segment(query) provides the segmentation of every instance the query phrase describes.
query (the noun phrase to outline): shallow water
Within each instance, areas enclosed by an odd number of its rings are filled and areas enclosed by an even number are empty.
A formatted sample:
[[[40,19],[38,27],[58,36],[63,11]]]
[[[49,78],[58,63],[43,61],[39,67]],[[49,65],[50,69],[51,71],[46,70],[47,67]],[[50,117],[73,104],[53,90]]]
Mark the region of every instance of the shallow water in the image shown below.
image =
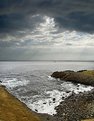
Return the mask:
[[[52,78],[50,76],[54,71],[71,70],[76,70],[74,71],[81,70],[94,69],[94,62],[62,62],[38,61],[33,61],[31,62],[0,62],[0,78],[1,84],[6,86],[8,90],[9,91],[23,102],[30,108],[35,111],[41,113],[47,113],[52,115],[57,113],[56,112],[54,108],[65,98],[72,94],[72,92],[78,93],[80,92],[87,91],[92,89],[93,88],[89,86],[79,85],[81,84],[75,85],[70,82],[66,82]]]

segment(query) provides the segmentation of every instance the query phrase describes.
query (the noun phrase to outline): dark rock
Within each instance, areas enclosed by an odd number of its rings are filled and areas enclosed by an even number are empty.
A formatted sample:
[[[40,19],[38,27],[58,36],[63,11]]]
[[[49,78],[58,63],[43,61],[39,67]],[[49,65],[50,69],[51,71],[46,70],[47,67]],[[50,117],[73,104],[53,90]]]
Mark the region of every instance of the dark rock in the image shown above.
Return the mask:
[[[55,72],[51,75],[51,76],[55,78],[59,78],[61,80],[70,81],[74,83],[81,83],[82,84],[94,86],[94,71],[86,71],[82,72],[84,71],[80,72],[67,71],[57,72],[59,71]]]
[[[53,102],[55,102],[55,100],[57,99],[53,98]]]
[[[66,93],[70,93],[72,91],[66,91]]]
[[[78,70],[80,71],[76,71],[79,72],[83,72],[88,70]]]
[[[39,112],[37,111],[39,110],[35,109],[36,112]]]
[[[63,72],[74,72],[76,71],[70,70],[66,70]]]
[[[64,98],[66,97],[62,97],[62,100],[66,99]]]
[[[42,103],[45,104],[46,104],[46,102]]]

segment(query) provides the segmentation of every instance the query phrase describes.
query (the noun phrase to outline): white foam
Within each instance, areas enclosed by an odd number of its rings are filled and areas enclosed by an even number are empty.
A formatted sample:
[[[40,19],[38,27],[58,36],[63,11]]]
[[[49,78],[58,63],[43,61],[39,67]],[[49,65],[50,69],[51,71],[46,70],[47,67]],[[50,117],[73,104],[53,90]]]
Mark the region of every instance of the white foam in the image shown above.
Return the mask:
[[[50,91],[48,91],[45,93],[49,95],[49,98],[45,99],[41,99],[36,101],[32,103],[30,101],[27,103],[28,107],[35,111],[37,111],[39,113],[46,113],[52,115],[57,113],[55,109],[55,107],[59,105],[61,101],[62,101],[69,96],[74,92],[74,93],[79,94],[79,92],[89,91],[93,89],[93,87],[89,86],[85,86],[80,84],[76,85],[75,85],[70,82],[63,82],[65,83],[61,84],[63,91],[56,90]]]
[[[29,108],[30,108],[35,111],[38,111],[38,113],[46,113],[51,115],[56,114],[56,112],[55,107],[59,105],[62,100],[62,97],[64,97],[64,98],[69,96],[70,94],[71,96],[71,93],[61,92],[57,90],[52,90],[54,91],[48,91],[45,93],[49,95],[49,98],[45,99],[39,100],[33,103],[28,102],[28,104],[27,104]]]
[[[56,80],[56,79],[50,76],[48,76],[48,79],[51,80]]]
[[[28,106],[29,107],[33,110],[36,111],[36,110],[40,113],[47,113],[51,115],[56,114],[56,110],[54,108],[59,105],[59,104],[62,100],[62,95],[63,97],[64,93],[63,91],[62,93],[57,90],[52,90],[54,91],[47,91],[46,94],[49,94],[49,98],[36,101],[37,102],[31,103],[29,101]]]
[[[80,84],[74,85],[73,83],[69,82],[63,82],[65,83],[61,84],[62,88],[66,91],[70,91],[75,93],[78,94],[79,92],[83,92],[92,90],[94,87],[90,86],[88,86]]]
[[[14,88],[14,87],[27,85],[29,81],[27,80],[19,80],[16,78],[5,78],[3,79],[1,84],[7,87],[8,88]]]

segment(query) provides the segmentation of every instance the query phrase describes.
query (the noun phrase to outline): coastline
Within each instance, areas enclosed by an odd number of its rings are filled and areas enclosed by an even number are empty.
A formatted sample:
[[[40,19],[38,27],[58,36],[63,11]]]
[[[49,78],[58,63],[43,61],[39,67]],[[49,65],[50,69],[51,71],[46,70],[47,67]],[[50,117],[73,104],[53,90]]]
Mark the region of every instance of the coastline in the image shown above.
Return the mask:
[[[59,106],[56,107],[57,113],[57,114],[52,116],[47,114],[42,114],[36,113],[30,110],[25,104],[21,102],[15,97],[8,92],[4,86],[0,86],[0,118],[1,121],[7,121],[7,118],[10,121],[42,121],[94,121],[94,90],[88,92],[77,94],[73,94],[69,97],[64,100],[66,101],[62,101]]]
[[[6,120],[13,121],[94,121],[94,89],[90,90],[92,91],[82,92],[78,94],[73,93],[68,97],[65,99],[55,108],[57,112],[57,114],[55,114],[52,116],[48,114],[42,114],[34,112],[28,108],[25,104],[18,99],[9,92],[7,90],[5,86],[0,85],[0,117],[0,121],[8,121]],[[92,75],[90,71],[89,73],[86,73],[86,75]]]
[[[39,117],[36,115],[38,114],[36,114],[28,108],[27,107],[24,103],[20,102],[17,98],[10,94],[5,88],[5,87],[0,85],[0,121],[9,121],[7,120],[12,121],[41,121]]]
[[[22,102],[17,98],[14,96],[9,92],[8,91],[5,86],[1,85],[0,86],[0,121],[9,121],[7,120],[12,121],[56,121],[56,118],[48,114],[43,114],[37,113],[28,108],[27,105]]]

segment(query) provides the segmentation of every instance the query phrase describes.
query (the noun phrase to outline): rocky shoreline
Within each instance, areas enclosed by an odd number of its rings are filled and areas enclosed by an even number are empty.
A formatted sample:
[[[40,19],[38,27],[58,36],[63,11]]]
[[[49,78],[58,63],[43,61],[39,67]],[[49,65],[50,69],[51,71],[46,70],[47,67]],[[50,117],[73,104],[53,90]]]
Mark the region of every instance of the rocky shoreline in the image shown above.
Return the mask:
[[[48,115],[44,114],[45,115],[41,114],[42,115],[40,116],[45,118],[41,118],[44,120],[42,121],[94,121],[94,90],[91,90],[93,91],[78,94],[74,94],[74,93],[69,97],[65,99],[65,100],[61,102],[59,106],[56,107],[57,114],[56,114],[53,116]]]
[[[56,118],[50,115],[46,114],[40,114],[33,111],[27,107],[24,103],[19,100],[14,96],[10,94],[7,90],[5,86],[0,85],[0,121],[56,121]]]
[[[60,103],[60,105],[56,107],[57,113],[55,116],[57,119],[57,121],[84,121],[86,118],[86,121],[94,121],[94,89],[92,90],[91,91],[78,94],[72,93],[73,94]],[[73,83],[78,83],[87,85],[94,86],[94,70],[83,70],[76,72],[72,71],[68,70],[70,71],[56,72],[54,72],[51,76],[58,79],[59,78],[62,82],[62,80],[67,81],[71,81]]]
[[[76,94],[73,92],[70,96],[60,103],[60,105],[55,108],[57,112],[58,113],[52,116],[47,114],[42,114],[36,113],[27,108],[28,107],[13,96],[6,90],[4,86],[0,86],[0,121],[7,121],[9,118],[9,121],[44,121],[94,121],[94,89],[93,89],[90,91],[77,94]],[[94,84],[93,80],[94,76],[94,71],[88,71],[84,70],[84,71],[75,72],[73,71],[55,72],[51,75],[53,76],[51,77],[60,78],[62,82],[62,79],[66,81],[71,81],[77,83],[83,83],[84,81],[84,84],[94,86],[93,84]],[[81,81],[76,81],[74,80],[78,79]],[[92,81],[90,80],[92,77]]]
[[[84,119],[93,118],[94,118],[94,90],[91,90],[93,91],[77,94],[78,95],[74,94],[73,94],[69,97],[64,100],[66,101],[62,101],[59,106],[56,107],[57,113],[55,116],[57,117],[57,121],[80,121]]]
[[[66,101],[62,101],[59,106],[56,107],[57,112],[58,113],[53,116],[51,116],[47,114],[40,114],[33,112],[29,109],[26,106],[26,105],[21,102],[9,93],[8,93],[5,88],[6,87],[0,86],[0,93],[1,91],[0,98],[0,120],[3,121],[7,121],[7,117],[9,120],[10,121],[42,121],[94,121],[94,90],[91,90],[93,91],[77,94],[73,94],[69,97],[64,100]],[[88,120],[83,120],[86,119]]]

